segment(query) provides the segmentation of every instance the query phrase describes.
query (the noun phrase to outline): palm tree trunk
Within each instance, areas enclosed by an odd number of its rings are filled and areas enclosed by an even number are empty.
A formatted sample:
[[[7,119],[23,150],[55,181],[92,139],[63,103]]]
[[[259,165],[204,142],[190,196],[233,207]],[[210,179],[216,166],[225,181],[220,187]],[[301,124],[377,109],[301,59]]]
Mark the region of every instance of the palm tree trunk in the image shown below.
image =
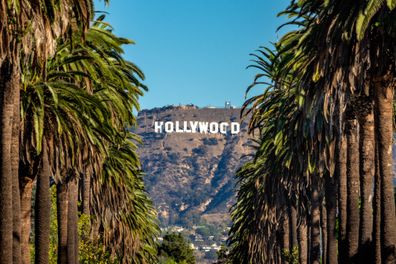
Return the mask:
[[[90,213],[90,191],[91,179],[89,175],[86,174],[88,173],[84,173],[82,176],[82,213],[86,215],[89,215]]]
[[[381,82],[375,82],[374,86],[375,90],[374,94],[375,98],[375,109],[377,132],[379,166],[379,170],[381,179],[381,188],[382,232],[382,259],[383,263],[396,263],[396,227],[395,206],[393,184],[392,159],[393,123],[393,100],[395,83],[393,80],[390,85],[386,86]]]
[[[14,67],[7,57],[0,66],[0,101],[1,109],[0,114],[1,118],[0,135],[1,144],[0,155],[0,217],[0,263],[12,263],[13,259],[13,255],[12,251],[13,245],[13,218],[12,200],[13,188],[13,178],[11,160],[11,149],[14,106],[14,91],[19,88],[19,75],[16,67]]]
[[[321,222],[322,240],[321,238],[322,244],[322,264],[327,264],[327,257],[326,259],[327,253],[327,243],[328,239],[327,230],[327,215],[325,203],[320,206],[321,210]]]
[[[311,233],[310,240],[311,238],[310,259],[310,263],[315,264],[319,264],[320,262],[320,249],[321,245],[320,236],[320,208],[319,193],[317,183],[313,183],[312,185],[311,204],[312,202],[311,208],[312,206],[311,213]],[[316,177],[318,176],[314,176],[312,177]]]
[[[337,199],[337,178],[338,176],[336,172],[335,176],[331,177],[328,174],[325,183],[325,188],[326,188],[325,192],[327,219],[327,255],[323,254],[323,258],[327,258],[326,259],[327,264],[334,264],[338,263],[337,254],[337,243],[336,232],[335,225],[336,227]]]
[[[374,219],[373,234],[374,256],[373,263],[382,263],[381,253],[381,179],[379,171],[379,168],[377,143],[376,142],[375,159],[375,173],[374,180],[375,178],[374,187],[374,192],[373,213]]]
[[[56,187],[57,187],[57,210],[58,232],[58,258],[57,260],[58,264],[67,264],[67,235],[68,203],[68,198],[67,185],[64,183],[58,183]]]
[[[343,132],[340,132],[337,138],[336,150],[337,156],[335,172],[338,178],[338,201],[339,223],[338,246],[338,263],[345,263],[347,259],[347,242],[346,238],[347,220],[347,175],[346,171],[347,149],[347,143],[345,135]]]
[[[297,239],[298,241],[297,234],[297,213],[296,208],[294,204],[293,203],[290,207],[290,217],[289,215],[290,223],[290,241],[291,239],[290,248],[290,252],[294,252],[292,251],[299,246],[298,245]]]
[[[357,263],[359,239],[359,192],[360,188],[359,177],[359,154],[358,131],[358,127],[357,120],[352,117],[347,122],[346,135],[347,133],[347,143],[348,147],[347,152],[347,215],[348,213],[347,222],[347,239],[348,261],[345,263]]]
[[[282,247],[281,251],[282,257],[282,263],[287,263],[286,259],[285,261],[285,256],[284,252],[289,250],[290,246],[290,244],[289,221],[287,212],[285,212],[283,216],[282,223]]]
[[[13,184],[12,188],[13,196],[13,202],[12,200],[13,206],[13,239],[12,244],[13,250],[12,248],[13,256],[13,264],[20,264],[21,262],[21,208],[20,199],[19,178],[17,177],[13,177]]]
[[[374,143],[374,116],[372,107],[372,103],[370,99],[365,99],[363,106],[368,109],[362,113],[359,119],[360,147],[360,173],[361,195],[360,199],[361,203],[360,216],[359,258],[361,264],[371,258],[370,254],[372,252],[371,248],[372,232],[373,223],[372,210],[372,190],[373,188],[372,183],[373,181],[375,168],[374,159],[375,148]]]
[[[13,264],[21,264],[21,211],[20,196],[19,175],[19,153],[20,121],[20,91],[19,87],[14,87],[14,111],[12,133],[11,157],[11,161],[13,180],[12,192],[13,198],[12,202],[13,204]]]
[[[68,257],[67,264],[78,264],[78,225],[77,227],[78,221],[78,208],[77,204],[78,196],[78,191],[77,180],[75,179],[69,182],[68,197],[68,214],[67,227],[68,225],[67,232],[67,253]]]
[[[298,235],[299,255],[299,263],[302,264],[307,264],[308,262],[308,245],[307,236],[308,234],[306,221],[304,218],[304,221],[303,219],[298,227]]]
[[[36,197],[35,204],[35,264],[45,264],[49,263],[49,254],[50,232],[50,209],[51,205],[50,192],[50,170],[48,157],[47,152],[47,147],[45,143],[45,139],[43,138],[42,158],[42,162],[40,170],[37,179]]]
[[[283,260],[283,257],[281,251],[281,246],[278,246],[279,247],[275,247],[275,257],[270,256],[275,260],[276,263],[281,264],[282,264]],[[281,240],[282,240],[280,232],[278,232],[277,239],[277,243],[280,245],[281,245]],[[269,259],[269,262],[271,262],[271,259]]]
[[[33,181],[32,177],[24,177],[21,181],[21,239],[21,252],[22,256],[21,256],[23,264],[31,264],[30,255],[30,243],[31,224],[32,202],[32,197]]]
[[[312,218],[310,214],[307,222],[307,251],[308,263],[313,263],[311,262],[312,254],[312,235],[311,237],[312,227],[311,229]]]

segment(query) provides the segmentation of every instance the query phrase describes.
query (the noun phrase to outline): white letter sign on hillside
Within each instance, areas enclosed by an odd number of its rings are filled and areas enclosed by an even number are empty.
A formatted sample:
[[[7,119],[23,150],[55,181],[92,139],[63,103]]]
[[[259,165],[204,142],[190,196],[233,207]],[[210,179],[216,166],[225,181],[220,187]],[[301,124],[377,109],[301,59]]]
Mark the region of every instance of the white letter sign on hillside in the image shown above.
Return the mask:
[[[162,133],[162,130],[163,122],[155,122],[155,130],[154,128],[155,132],[156,133]]]
[[[219,133],[224,134],[230,133],[233,134],[238,134],[240,131],[240,124],[237,122],[233,122],[229,123],[225,122],[213,122],[191,121],[174,121],[176,122],[170,121],[165,122],[159,121],[154,121],[154,129],[155,133],[201,133],[208,134],[206,133],[215,134]]]

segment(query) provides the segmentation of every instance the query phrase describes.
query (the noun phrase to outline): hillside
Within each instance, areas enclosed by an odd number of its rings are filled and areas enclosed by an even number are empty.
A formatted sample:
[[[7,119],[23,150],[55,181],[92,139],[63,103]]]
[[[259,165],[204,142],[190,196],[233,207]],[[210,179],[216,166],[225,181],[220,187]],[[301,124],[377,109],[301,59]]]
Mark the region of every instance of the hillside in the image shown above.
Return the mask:
[[[210,222],[220,221],[224,223],[228,221],[228,211],[234,200],[234,194],[233,189],[235,185],[234,175],[236,171],[246,160],[245,156],[252,153],[247,133],[247,123],[242,121],[240,133],[235,135],[230,134],[172,133],[154,133],[154,121],[195,121],[218,122],[240,122],[240,109],[221,109],[205,108],[199,109],[193,105],[188,106],[155,108],[151,110],[142,110],[138,116],[138,127],[135,132],[142,137],[143,141],[140,151],[142,167],[146,174],[145,179],[146,185],[158,211],[162,227],[173,225],[190,226],[201,223],[203,219]]]

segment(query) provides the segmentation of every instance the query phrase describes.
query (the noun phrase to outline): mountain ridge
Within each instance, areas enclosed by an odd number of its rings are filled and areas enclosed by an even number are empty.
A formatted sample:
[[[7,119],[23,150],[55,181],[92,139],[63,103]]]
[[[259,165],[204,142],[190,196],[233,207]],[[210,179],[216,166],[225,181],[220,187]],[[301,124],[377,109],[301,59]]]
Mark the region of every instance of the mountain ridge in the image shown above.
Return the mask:
[[[184,106],[169,106],[158,108],[141,110],[138,115],[138,125],[135,131],[142,139],[142,144],[139,151],[143,170],[146,174],[146,187],[157,209],[160,221],[162,226],[177,225],[190,226],[205,220],[207,215],[220,215],[224,218],[218,221],[229,221],[228,212],[235,199],[235,171],[247,160],[246,156],[252,154],[253,150],[248,146],[252,143],[247,132],[247,121],[240,118],[240,108],[199,108],[193,105]],[[153,124],[157,121],[174,121],[235,122],[240,123],[240,132],[234,135],[229,132],[225,135],[218,133],[214,134],[206,133],[155,133]]]

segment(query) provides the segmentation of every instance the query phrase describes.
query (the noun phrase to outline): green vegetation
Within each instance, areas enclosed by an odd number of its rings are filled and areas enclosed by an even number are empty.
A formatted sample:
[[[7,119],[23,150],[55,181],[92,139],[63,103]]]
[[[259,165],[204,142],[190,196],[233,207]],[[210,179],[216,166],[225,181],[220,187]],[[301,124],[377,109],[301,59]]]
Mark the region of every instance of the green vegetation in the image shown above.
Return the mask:
[[[79,251],[80,263],[87,264],[95,263],[102,264],[110,264],[117,263],[117,260],[112,260],[110,251],[105,248],[103,244],[95,243],[89,238],[90,232],[90,216],[82,214],[80,214],[79,219],[78,225]],[[51,189],[51,225],[50,242],[49,263],[58,263],[58,233],[57,235],[58,227],[57,215],[56,198],[56,189],[54,185]],[[31,258],[34,259],[34,254]],[[34,244],[31,245],[34,247]]]
[[[225,264],[229,263],[229,248],[227,246],[223,245],[221,245],[221,247],[219,251],[217,253],[217,262],[214,264]]]
[[[207,224],[199,226],[196,229],[196,233],[204,237],[215,236],[221,233],[222,229],[219,227],[212,225]]]
[[[187,240],[179,233],[167,233],[163,238],[163,240],[158,249],[159,256],[159,260],[161,264],[195,264],[195,258],[193,253],[193,249],[190,246]]]
[[[78,229],[79,245],[79,251],[80,263],[89,264],[93,263],[104,264],[110,264],[117,263],[117,260],[111,259],[111,253],[101,244],[95,243],[89,239],[90,225],[91,221],[88,215],[81,214],[79,217]],[[53,186],[51,189],[51,221],[50,226],[51,230],[50,232],[49,259],[49,263],[58,263],[58,223],[57,218],[56,195],[56,188]],[[30,252],[31,256],[31,260],[35,258],[34,253],[35,255],[34,243],[32,243]]]
[[[283,249],[282,251],[282,255],[287,263],[292,264],[299,264],[299,254],[298,247],[294,247],[291,251],[287,249]]]

